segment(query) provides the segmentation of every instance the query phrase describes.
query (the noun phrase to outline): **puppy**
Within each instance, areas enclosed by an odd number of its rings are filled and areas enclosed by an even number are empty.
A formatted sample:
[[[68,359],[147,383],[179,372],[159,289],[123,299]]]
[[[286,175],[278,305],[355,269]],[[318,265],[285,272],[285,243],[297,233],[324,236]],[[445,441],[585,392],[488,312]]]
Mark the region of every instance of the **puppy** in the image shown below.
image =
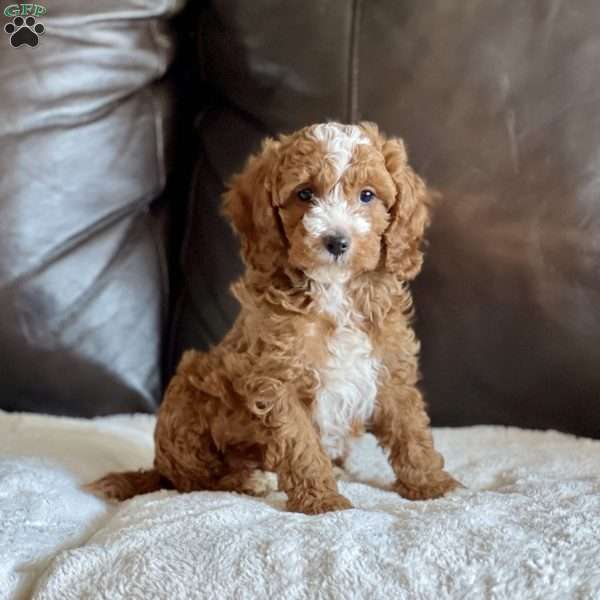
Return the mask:
[[[416,500],[438,497],[460,485],[444,470],[442,457],[434,448],[424,403],[417,385],[419,344],[411,327],[412,301],[407,283],[419,273],[423,258],[420,246],[429,218],[429,197],[424,183],[410,167],[402,140],[383,138],[374,124],[346,125],[330,122],[264,141],[261,150],[232,181],[224,197],[224,211],[239,236],[246,273],[231,288],[242,309],[226,338],[207,354],[189,350],[183,356],[159,410],[155,433],[155,457],[153,470],[110,474],[88,487],[118,501],[167,486],[181,491],[220,490],[259,494],[268,490],[256,470],[275,471],[289,510],[312,514],[351,508],[350,502],[338,492],[332,464],[343,464],[353,438],[369,430],[387,451],[396,479],[393,489],[403,497]]]

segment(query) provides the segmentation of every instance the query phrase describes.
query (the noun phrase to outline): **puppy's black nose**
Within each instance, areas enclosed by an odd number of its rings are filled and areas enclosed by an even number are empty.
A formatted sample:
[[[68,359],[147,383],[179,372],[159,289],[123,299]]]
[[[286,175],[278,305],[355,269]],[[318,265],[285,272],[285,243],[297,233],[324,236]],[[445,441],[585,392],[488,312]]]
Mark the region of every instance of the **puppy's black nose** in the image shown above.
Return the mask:
[[[350,240],[346,236],[339,234],[334,235],[329,235],[324,237],[323,243],[329,253],[336,257],[340,256],[346,252],[350,246]]]

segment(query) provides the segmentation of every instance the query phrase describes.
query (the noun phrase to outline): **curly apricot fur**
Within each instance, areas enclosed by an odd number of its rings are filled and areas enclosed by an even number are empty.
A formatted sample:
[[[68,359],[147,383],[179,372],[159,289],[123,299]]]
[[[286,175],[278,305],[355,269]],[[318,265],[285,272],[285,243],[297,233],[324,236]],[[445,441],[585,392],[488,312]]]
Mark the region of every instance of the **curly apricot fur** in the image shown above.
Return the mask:
[[[330,456],[323,449],[313,415],[320,382],[319,369],[328,359],[330,340],[336,329],[336,318],[320,309],[315,299],[316,283],[307,273],[319,256],[307,240],[302,218],[307,209],[292,198],[298,182],[308,181],[317,189],[329,189],[336,182],[335,166],[311,126],[291,135],[265,141],[259,154],[250,158],[243,172],[235,177],[224,197],[224,210],[239,236],[247,272],[231,288],[242,309],[233,327],[221,343],[209,352],[186,351],[167,389],[156,420],[154,469],[146,472],[109,475],[89,487],[111,498],[122,499],[159,488],[167,482],[179,491],[222,490],[253,493],[252,477],[257,469],[277,472],[280,489],[288,494],[288,509],[309,514],[351,508],[349,501],[338,493]],[[369,224],[369,233],[357,238],[344,293],[354,312],[360,315],[356,327],[368,336],[372,353],[380,363],[374,411],[368,421],[348,423],[348,436],[371,430],[388,453],[396,476],[395,491],[410,499],[435,498],[458,486],[457,482],[443,470],[443,459],[434,449],[425,405],[417,386],[419,345],[411,327],[412,301],[407,282],[416,276],[422,265],[421,242],[429,220],[430,200],[424,183],[409,166],[402,141],[384,138],[373,124],[359,125],[370,144],[359,146],[352,158],[354,166],[342,183],[345,196],[351,197],[368,178],[381,200],[374,208],[355,207]]]

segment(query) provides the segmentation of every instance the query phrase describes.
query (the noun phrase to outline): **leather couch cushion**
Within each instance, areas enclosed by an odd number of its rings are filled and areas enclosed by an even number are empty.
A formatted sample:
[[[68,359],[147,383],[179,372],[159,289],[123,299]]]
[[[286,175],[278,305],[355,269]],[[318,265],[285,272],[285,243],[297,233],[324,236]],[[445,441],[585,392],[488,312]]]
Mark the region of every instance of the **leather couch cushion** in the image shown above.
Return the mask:
[[[435,422],[452,425],[488,422],[529,427],[565,429],[583,435],[600,436],[600,344],[600,270],[600,83],[596,66],[600,60],[600,5],[592,0],[579,1],[576,8],[568,3],[524,2],[498,3],[479,0],[452,4],[439,0],[425,4],[400,3],[386,10],[364,11],[360,103],[366,117],[376,117],[383,127],[404,134],[417,166],[444,195],[431,231],[427,267],[415,286],[419,332],[422,337],[424,382]],[[377,86],[379,81],[401,82],[390,95]],[[369,66],[380,63],[377,75]]]
[[[84,4],[70,0],[58,0],[47,5],[48,13],[38,19],[46,27],[38,46],[12,48],[6,35],[1,39],[0,72],[2,99],[0,126],[0,340],[0,408],[89,416],[103,413],[153,410],[160,397],[160,348],[166,308],[167,283],[160,223],[149,207],[165,185],[172,104],[169,90],[159,82],[172,59],[173,43],[166,19],[176,8],[175,1],[103,0]]]
[[[354,51],[354,14],[349,4],[331,1],[305,4],[300,11],[292,2],[246,2],[235,0],[218,0],[205,6],[201,14],[198,35],[201,67],[206,84],[211,87],[216,101],[202,112],[198,125],[201,152],[196,169],[186,223],[187,229],[182,251],[184,286],[179,298],[172,330],[170,365],[172,371],[182,351],[189,347],[206,348],[218,341],[230,326],[237,312],[237,305],[229,292],[229,284],[241,271],[238,247],[229,227],[220,216],[220,197],[224,181],[242,166],[249,153],[255,150],[264,135],[297,128],[328,117],[348,120],[352,93],[347,57]]]
[[[494,423],[568,430],[585,435],[600,435],[600,310],[600,197],[599,176],[600,120],[600,37],[600,5],[592,0],[571,4],[542,1],[491,2],[482,0],[415,2],[324,2],[304,4],[300,12],[292,2],[244,2],[240,0],[217,0],[205,8],[199,32],[202,68],[220,100],[204,116],[199,127],[203,151],[197,168],[183,259],[186,281],[174,323],[172,365],[187,346],[205,348],[221,339],[238,310],[227,290],[229,281],[240,272],[236,243],[217,213],[223,183],[264,135],[332,118],[344,121],[375,120],[387,132],[405,137],[414,165],[444,197],[434,220],[425,270],[414,286],[418,314],[417,329],[422,342],[423,383],[435,425]]]

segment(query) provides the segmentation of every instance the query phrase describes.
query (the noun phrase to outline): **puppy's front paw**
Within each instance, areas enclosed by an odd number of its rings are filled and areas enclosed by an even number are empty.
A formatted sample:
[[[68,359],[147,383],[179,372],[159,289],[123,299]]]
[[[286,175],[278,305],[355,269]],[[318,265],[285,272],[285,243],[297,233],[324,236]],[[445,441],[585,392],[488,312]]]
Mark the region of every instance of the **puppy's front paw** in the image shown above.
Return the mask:
[[[440,471],[433,474],[424,475],[421,481],[402,481],[398,480],[392,485],[393,490],[405,498],[411,500],[422,500],[438,498],[456,489],[465,487],[445,471]]]
[[[295,512],[300,512],[305,514],[314,515],[334,511],[345,510],[353,508],[349,500],[341,494],[334,493],[323,496],[299,498],[294,500],[288,500],[287,506],[288,510]]]

